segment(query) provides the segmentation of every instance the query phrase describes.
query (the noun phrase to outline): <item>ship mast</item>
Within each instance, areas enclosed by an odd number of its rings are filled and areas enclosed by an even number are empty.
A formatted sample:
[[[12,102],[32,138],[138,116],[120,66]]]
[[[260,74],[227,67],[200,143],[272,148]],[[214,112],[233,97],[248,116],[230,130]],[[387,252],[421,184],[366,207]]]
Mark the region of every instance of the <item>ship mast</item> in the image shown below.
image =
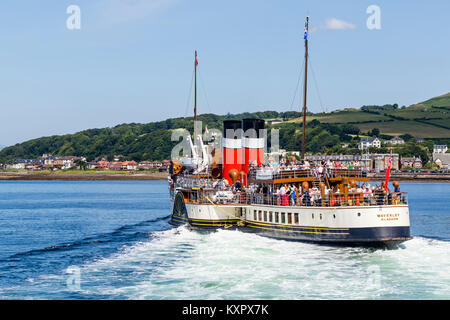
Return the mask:
[[[196,129],[197,115],[197,67],[198,63],[197,56],[197,52],[195,49],[195,58],[194,67],[195,71],[194,82],[194,145],[196,145],[197,135]]]
[[[305,62],[304,83],[304,91],[303,112],[303,126],[302,147],[302,160],[306,159],[305,158],[305,154],[306,132],[306,112],[307,106],[306,108],[307,94],[307,78],[308,56],[308,33],[309,17],[306,17],[305,30],[304,36],[305,44]]]

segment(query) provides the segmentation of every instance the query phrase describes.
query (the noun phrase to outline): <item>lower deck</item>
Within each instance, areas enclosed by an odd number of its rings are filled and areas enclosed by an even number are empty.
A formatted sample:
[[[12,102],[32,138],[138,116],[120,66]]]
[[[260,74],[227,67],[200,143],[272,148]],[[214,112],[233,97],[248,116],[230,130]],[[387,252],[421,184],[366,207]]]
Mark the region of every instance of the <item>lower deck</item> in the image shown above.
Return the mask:
[[[200,229],[213,230],[218,228],[231,229],[238,229],[244,232],[250,232],[279,239],[320,242],[327,243],[343,243],[347,245],[364,244],[364,245],[393,244],[411,239],[409,224],[409,213],[407,205],[375,206],[366,207],[362,206],[333,208],[321,207],[289,207],[265,205],[231,205],[199,204],[186,204],[181,199],[175,200],[174,209],[170,223],[174,225],[188,225],[194,229]]]

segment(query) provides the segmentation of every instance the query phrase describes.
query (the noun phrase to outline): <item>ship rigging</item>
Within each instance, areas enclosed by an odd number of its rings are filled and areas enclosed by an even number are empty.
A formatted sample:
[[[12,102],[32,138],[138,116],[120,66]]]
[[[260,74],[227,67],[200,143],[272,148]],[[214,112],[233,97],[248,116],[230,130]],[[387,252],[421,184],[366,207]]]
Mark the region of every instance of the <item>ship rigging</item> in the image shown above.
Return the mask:
[[[194,139],[188,138],[193,157],[172,160],[169,183],[173,207],[170,223],[176,226],[186,225],[193,229],[237,228],[242,231],[280,239],[351,245],[378,246],[391,246],[411,239],[407,194],[400,191],[398,182],[393,181],[394,191],[388,189],[389,177],[376,188],[372,188],[364,171],[358,168],[345,168],[331,161],[307,162],[306,157],[306,136],[308,41],[309,17],[305,24],[305,54],[302,153],[300,163],[293,156],[282,163],[265,163],[264,152],[265,140],[264,119],[224,120],[222,134],[222,148],[217,148],[216,140],[204,142],[194,126]],[[197,121],[197,52],[195,52],[194,63],[195,82],[194,101],[194,121]]]

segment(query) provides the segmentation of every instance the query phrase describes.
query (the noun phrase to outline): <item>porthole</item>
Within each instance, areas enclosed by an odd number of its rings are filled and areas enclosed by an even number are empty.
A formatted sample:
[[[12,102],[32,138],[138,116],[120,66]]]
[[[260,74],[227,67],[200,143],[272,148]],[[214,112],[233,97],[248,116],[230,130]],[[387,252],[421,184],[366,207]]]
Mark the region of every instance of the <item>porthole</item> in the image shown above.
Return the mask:
[[[358,217],[362,216],[361,215],[360,211],[359,213],[358,211]]]
[[[334,213],[333,216],[334,220],[336,217],[336,215]]]
[[[314,214],[312,214],[312,219],[314,219]]]
[[[322,214],[320,214],[320,218],[322,221]]]

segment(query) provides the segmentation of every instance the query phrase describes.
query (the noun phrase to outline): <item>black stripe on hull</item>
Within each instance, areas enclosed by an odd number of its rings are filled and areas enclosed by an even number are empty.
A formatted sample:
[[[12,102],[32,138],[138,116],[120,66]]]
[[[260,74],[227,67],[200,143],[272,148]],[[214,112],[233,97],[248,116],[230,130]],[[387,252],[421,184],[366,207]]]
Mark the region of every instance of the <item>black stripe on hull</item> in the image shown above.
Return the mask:
[[[340,231],[329,229],[317,229],[313,231],[312,227],[310,233],[295,231],[285,228],[267,228],[263,229],[258,226],[247,224],[241,231],[255,233],[264,236],[278,239],[298,241],[323,243],[332,244],[338,244],[356,246],[386,246],[390,247],[400,243],[411,239],[409,227],[379,227],[357,228],[350,228],[345,231]]]
[[[237,226],[238,220],[209,220],[187,219],[183,217],[172,216],[170,223],[175,226],[188,225],[195,229],[208,230],[221,229],[237,229],[246,232],[253,233],[268,237],[279,239],[297,241],[322,243],[333,244],[342,244],[348,246],[386,246],[390,247],[407,240],[411,239],[409,227],[379,227],[357,228],[332,228],[273,225],[247,221],[244,226]]]
[[[228,220],[209,220],[191,219],[187,219],[183,217],[180,217],[172,215],[171,219],[169,223],[175,226],[188,225],[193,228],[198,229],[205,229],[212,230],[222,228],[228,229],[233,227],[233,228],[237,227],[238,219]]]
[[[180,226],[183,225],[188,224],[188,219],[182,216],[176,216],[172,215],[171,219],[169,220],[169,224],[176,226]]]

